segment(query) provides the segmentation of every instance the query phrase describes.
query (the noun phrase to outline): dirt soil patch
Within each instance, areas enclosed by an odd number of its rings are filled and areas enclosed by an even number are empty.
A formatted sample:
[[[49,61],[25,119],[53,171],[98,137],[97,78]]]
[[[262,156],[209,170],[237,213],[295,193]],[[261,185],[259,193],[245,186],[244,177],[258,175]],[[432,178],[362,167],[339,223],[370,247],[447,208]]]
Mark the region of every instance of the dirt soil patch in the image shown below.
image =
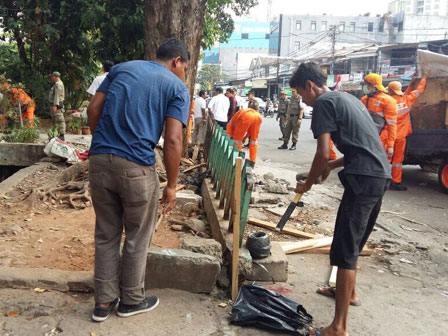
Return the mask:
[[[89,202],[85,202],[82,209],[71,209],[69,204],[51,199],[44,202],[36,202],[32,210],[27,210],[23,201],[33,189],[41,187],[62,173],[66,166],[62,164],[56,164],[48,168],[43,168],[22,181],[6,195],[0,198],[0,266],[46,268],[62,270],[88,271],[93,270],[94,256],[94,236],[95,216],[93,208]],[[172,231],[170,220],[184,222],[186,217],[181,214],[181,209],[176,208],[159,226],[153,238],[151,247],[177,248],[184,237],[197,234],[185,227],[180,231]],[[202,216],[202,211],[196,214],[198,218]]]

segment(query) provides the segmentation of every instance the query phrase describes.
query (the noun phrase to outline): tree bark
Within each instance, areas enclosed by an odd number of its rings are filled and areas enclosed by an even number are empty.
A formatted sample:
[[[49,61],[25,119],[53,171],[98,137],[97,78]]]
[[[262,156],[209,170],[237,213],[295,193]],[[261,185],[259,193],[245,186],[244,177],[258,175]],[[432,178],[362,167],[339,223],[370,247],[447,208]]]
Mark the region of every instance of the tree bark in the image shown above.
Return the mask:
[[[186,1],[180,0],[145,0],[145,59],[153,61],[156,57],[156,53],[157,49],[164,40],[168,38],[176,38],[184,42],[189,49],[190,57],[186,74],[185,82],[190,92],[190,96],[193,95],[197,69],[197,65],[200,55],[203,30],[206,8],[206,0],[190,0]]]

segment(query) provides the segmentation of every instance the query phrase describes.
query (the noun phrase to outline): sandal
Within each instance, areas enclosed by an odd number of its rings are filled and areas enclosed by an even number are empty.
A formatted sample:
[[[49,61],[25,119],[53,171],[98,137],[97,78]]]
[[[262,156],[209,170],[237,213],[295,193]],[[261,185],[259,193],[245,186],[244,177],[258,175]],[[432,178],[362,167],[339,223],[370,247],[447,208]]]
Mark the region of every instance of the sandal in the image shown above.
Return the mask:
[[[335,298],[335,287],[321,287],[317,289],[316,292],[321,295],[332,298]],[[350,301],[350,305],[353,306],[361,306],[362,303],[360,298],[356,301]]]
[[[320,329],[319,327],[319,329],[315,328],[312,328],[308,327],[307,331],[306,336],[311,336],[310,332],[311,330],[314,331],[315,336],[322,336]]]

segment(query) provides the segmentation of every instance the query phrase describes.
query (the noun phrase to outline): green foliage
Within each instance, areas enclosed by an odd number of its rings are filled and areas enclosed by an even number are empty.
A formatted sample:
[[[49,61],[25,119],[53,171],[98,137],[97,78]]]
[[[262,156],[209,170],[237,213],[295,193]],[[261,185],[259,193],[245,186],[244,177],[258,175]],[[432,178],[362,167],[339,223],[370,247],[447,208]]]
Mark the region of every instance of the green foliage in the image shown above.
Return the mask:
[[[54,138],[59,136],[58,126],[57,125],[53,125],[51,129],[48,129],[46,133],[48,137],[48,140],[50,140]]]
[[[201,85],[201,89],[204,90],[210,90],[213,88],[213,84],[216,82],[221,80],[221,70],[219,65],[209,64],[204,64],[201,69],[198,73],[197,79],[197,83]]]
[[[81,125],[82,126],[80,118],[78,118],[72,117],[68,123],[67,124],[68,127],[74,132],[76,132],[81,129]]]
[[[35,143],[39,139],[40,135],[38,128],[38,122],[34,121],[32,128],[26,127],[20,128],[20,125],[18,123],[14,124],[12,128],[7,129],[7,134],[3,136],[3,140],[7,142],[16,143]],[[25,119],[24,124],[28,123]]]

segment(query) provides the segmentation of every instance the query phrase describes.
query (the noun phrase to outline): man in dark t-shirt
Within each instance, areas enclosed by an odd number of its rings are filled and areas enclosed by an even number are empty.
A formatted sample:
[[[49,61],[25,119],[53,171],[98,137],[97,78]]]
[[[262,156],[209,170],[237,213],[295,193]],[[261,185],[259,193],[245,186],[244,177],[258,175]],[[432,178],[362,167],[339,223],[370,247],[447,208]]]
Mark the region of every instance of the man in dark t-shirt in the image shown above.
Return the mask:
[[[355,289],[357,259],[374,226],[381,207],[382,199],[391,175],[389,162],[381,144],[376,128],[365,106],[352,95],[342,92],[332,92],[325,86],[326,77],[315,63],[303,63],[293,75],[290,82],[291,88],[295,88],[306,104],[313,107],[312,131],[318,142],[317,150],[306,182],[298,182],[295,192],[306,193],[320,176],[324,182],[333,168],[344,167],[339,176],[345,190],[337,215],[330,257],[331,264],[338,267],[336,287],[319,289],[318,293],[336,297],[336,310],[334,319],[330,326],[319,330],[310,328],[309,335],[347,335],[346,325],[349,305],[358,305],[360,301],[357,297]],[[335,144],[339,151],[344,154],[342,158],[329,162],[331,139]]]

